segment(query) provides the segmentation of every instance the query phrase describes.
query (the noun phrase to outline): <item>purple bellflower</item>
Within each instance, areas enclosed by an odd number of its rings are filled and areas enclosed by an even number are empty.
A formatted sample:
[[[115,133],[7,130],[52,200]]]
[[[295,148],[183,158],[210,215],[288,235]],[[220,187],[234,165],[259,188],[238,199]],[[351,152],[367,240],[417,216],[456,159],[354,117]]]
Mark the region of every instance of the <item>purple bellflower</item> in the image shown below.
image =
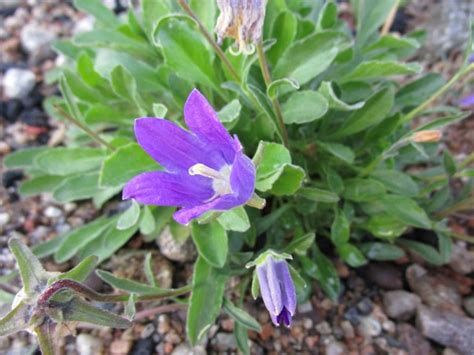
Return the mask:
[[[461,108],[465,108],[469,109],[470,108],[474,108],[474,93],[472,94],[467,96],[463,98],[459,101],[459,105]]]
[[[288,265],[285,259],[281,258],[275,258],[274,253],[269,253],[262,262],[257,262],[256,270],[262,297],[265,305],[270,314],[273,323],[277,326],[283,323],[286,327],[290,327],[292,319],[295,313],[297,301],[295,288],[290,274]]]
[[[186,131],[174,123],[164,119],[152,118],[140,118],[135,120],[135,134],[138,142],[149,155],[166,169],[166,171],[145,172],[131,179],[126,185],[123,191],[123,199],[132,199],[144,204],[182,207],[173,216],[178,223],[186,224],[208,211],[225,211],[244,204],[250,200],[254,192],[256,176],[255,166],[249,158],[243,154],[242,147],[237,137],[231,137],[219,120],[215,111],[201,93],[196,89],[191,92],[184,106],[185,123],[191,131]]]

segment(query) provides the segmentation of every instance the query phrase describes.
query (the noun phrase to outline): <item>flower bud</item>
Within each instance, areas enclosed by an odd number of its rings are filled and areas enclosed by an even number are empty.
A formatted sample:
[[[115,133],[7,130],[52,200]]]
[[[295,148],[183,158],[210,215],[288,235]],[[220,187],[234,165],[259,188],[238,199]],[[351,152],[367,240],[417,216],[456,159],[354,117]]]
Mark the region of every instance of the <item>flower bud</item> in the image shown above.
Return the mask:
[[[422,130],[424,131],[415,132],[412,137],[412,141],[417,143],[432,142],[436,142],[440,140],[442,136],[442,135],[441,131],[437,130]]]
[[[261,40],[262,36],[262,30],[265,16],[266,0],[217,0],[217,4],[221,12],[219,16],[215,30],[218,38],[218,43],[222,43],[222,40],[226,37],[235,39],[237,48],[231,48],[231,53],[238,56],[240,53],[251,54],[254,52],[255,48],[254,44]]]

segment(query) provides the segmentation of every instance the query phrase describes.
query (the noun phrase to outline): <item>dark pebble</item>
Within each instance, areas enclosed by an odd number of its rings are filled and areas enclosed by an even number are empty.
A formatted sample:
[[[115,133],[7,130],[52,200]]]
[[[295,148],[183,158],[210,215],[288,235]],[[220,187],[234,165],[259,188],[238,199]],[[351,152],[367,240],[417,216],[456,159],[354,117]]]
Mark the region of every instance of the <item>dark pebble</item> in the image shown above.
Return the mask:
[[[36,139],[37,143],[41,145],[45,145],[49,142],[50,136],[49,132],[44,132],[40,134],[39,134]]]
[[[391,27],[390,32],[393,32],[406,33],[407,27],[408,17],[405,13],[403,9],[397,12],[393,23]]]
[[[141,339],[134,343],[133,347],[130,353],[132,355],[146,355],[153,354],[154,350],[154,343],[151,337],[145,339]]]
[[[7,17],[12,16],[15,12],[17,7],[15,6],[11,7],[9,7],[0,9],[0,17]]]
[[[361,270],[362,273],[367,280],[379,287],[383,289],[390,290],[403,289],[403,274],[401,268],[391,263],[380,262],[378,263],[370,263],[368,266]]]
[[[15,186],[17,182],[23,178],[23,172],[18,170],[10,170],[5,172],[4,172],[2,176],[2,182],[3,186],[7,189]]]
[[[23,100],[22,98],[22,103],[25,108],[29,108],[40,107],[44,97],[43,96],[35,87],[35,90],[25,98]]]
[[[344,319],[348,320],[353,325],[358,325],[360,322],[360,315],[356,307],[350,307],[344,314]]]
[[[32,109],[24,110],[20,115],[19,120],[20,118],[20,121],[30,126],[39,127],[48,127],[47,117],[45,113],[39,109],[38,108],[34,108]]]
[[[4,63],[0,62],[0,72],[4,73],[9,69],[15,68],[22,69],[28,69],[28,67],[27,63],[20,61],[16,62],[6,62]]]
[[[356,305],[358,312],[362,315],[367,315],[371,313],[373,309],[373,305],[370,299],[366,297],[365,297]]]
[[[13,123],[17,120],[23,108],[23,106],[20,100],[16,99],[8,100],[5,104],[4,111],[4,115],[3,115],[8,122]]]

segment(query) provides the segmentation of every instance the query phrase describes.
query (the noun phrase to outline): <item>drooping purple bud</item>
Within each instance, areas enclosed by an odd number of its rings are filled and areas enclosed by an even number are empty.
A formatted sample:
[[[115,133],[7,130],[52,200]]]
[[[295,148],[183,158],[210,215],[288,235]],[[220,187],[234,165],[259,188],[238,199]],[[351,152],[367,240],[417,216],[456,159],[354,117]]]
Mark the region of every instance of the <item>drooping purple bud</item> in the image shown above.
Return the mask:
[[[275,258],[272,254],[268,254],[264,261],[257,264],[256,270],[258,278],[261,294],[265,305],[270,314],[273,323],[277,326],[283,324],[287,327],[291,326],[292,317],[295,313],[296,307],[296,291],[290,273],[288,265],[285,259]]]
[[[227,37],[235,39],[237,48],[231,48],[231,53],[238,56],[240,53],[249,54],[253,53],[255,48],[254,44],[261,40],[262,36],[262,29],[265,16],[266,0],[217,0],[217,4],[221,12],[217,21],[215,30],[218,38],[218,42],[221,43],[223,39]]]
[[[463,98],[459,101],[459,106],[462,108],[474,108],[474,93],[472,94],[467,96]]]

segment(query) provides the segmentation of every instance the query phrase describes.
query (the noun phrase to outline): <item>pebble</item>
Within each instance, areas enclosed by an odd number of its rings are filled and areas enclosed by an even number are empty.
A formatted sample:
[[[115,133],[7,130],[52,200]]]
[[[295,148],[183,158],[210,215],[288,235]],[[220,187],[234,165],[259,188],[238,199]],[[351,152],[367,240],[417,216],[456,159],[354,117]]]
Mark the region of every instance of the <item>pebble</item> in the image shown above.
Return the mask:
[[[215,345],[220,349],[218,350],[227,350],[236,349],[237,345],[236,343],[235,336],[231,333],[226,333],[220,332],[222,333],[217,333],[215,338],[214,341],[215,341]]]
[[[197,254],[193,243],[190,237],[183,241],[177,241],[173,236],[171,232],[169,227],[165,227],[158,237],[156,242],[159,247],[162,254],[169,259],[175,261],[181,262],[185,262],[194,260]]]
[[[0,2],[0,9],[13,8],[19,6],[22,2],[22,0],[3,0],[1,1]]]
[[[326,345],[326,350],[325,354],[328,355],[342,355],[347,354],[347,350],[346,346],[342,343],[337,341],[333,341]]]
[[[76,348],[79,355],[93,355],[102,353],[103,349],[103,343],[101,339],[93,336],[89,334],[81,333],[76,338]]]
[[[313,307],[310,301],[308,301],[302,304],[298,304],[297,309],[298,307],[298,313],[308,313],[313,311]]]
[[[366,297],[364,297],[361,301],[357,303],[357,308],[360,314],[363,315],[367,315],[371,313],[373,309],[373,305],[370,299]]]
[[[89,32],[89,31],[93,30],[95,19],[91,16],[86,16],[75,22],[72,32],[73,34],[74,35],[85,32]]]
[[[10,215],[8,213],[4,212],[3,212],[1,213],[0,214],[0,227],[3,227],[7,225],[10,220]]]
[[[471,297],[467,297],[463,300],[463,304],[464,308],[469,316],[474,318],[474,296],[469,296]]]
[[[387,315],[391,318],[398,320],[407,320],[414,316],[417,308],[421,303],[420,297],[412,293],[402,290],[397,290],[395,291],[390,291],[386,292],[383,296],[383,302]]]
[[[331,327],[328,322],[324,321],[316,325],[316,329],[319,334],[324,335],[328,335],[332,333],[332,331]]]
[[[313,328],[313,323],[312,319],[308,318],[305,318],[303,322],[303,327],[308,330],[312,328]]]
[[[158,316],[158,322],[157,331],[158,333],[163,335],[167,333],[171,328],[169,317],[168,315],[162,314]]]
[[[49,206],[45,209],[44,214],[45,216],[49,218],[54,219],[59,218],[62,214],[62,210],[57,207],[53,206]]]
[[[206,355],[207,353],[205,349],[202,345],[200,345],[193,347],[185,343],[179,345],[173,350],[171,354],[174,355]]]
[[[124,339],[120,339],[118,340],[114,340],[110,345],[110,354],[113,355],[119,355],[128,354],[130,351],[132,347],[132,342],[129,340]]]
[[[152,339],[150,338],[143,338],[145,339],[140,339],[135,342],[129,354],[132,355],[141,355],[152,354],[154,348],[154,344]]]
[[[6,142],[0,141],[0,154],[4,155],[10,153],[11,149],[10,147]]]
[[[374,318],[371,316],[367,316],[365,317],[361,317],[360,319],[360,323],[357,327],[358,333],[362,336],[366,338],[375,337],[381,334],[382,330],[382,326],[379,321]]]
[[[379,287],[386,290],[394,290],[403,288],[403,277],[402,273],[400,269],[394,265],[390,263],[383,262],[375,263],[370,263],[364,270],[364,273],[367,279],[372,282]]]
[[[460,274],[465,275],[472,273],[474,270],[474,253],[468,250],[465,242],[458,242],[453,244],[452,254],[450,260],[449,265],[454,271]]]
[[[141,332],[140,337],[143,339],[151,337],[152,335],[155,331],[155,327],[153,323],[148,323],[150,324],[145,325]]]
[[[410,354],[431,354],[432,352],[431,346],[429,342],[422,335],[417,329],[410,324],[406,323],[402,323],[397,325],[398,338],[400,342],[404,345],[409,355]]]
[[[343,332],[344,336],[344,338],[348,339],[352,339],[355,337],[355,333],[354,329],[352,325],[349,321],[345,320],[341,322],[340,326]]]
[[[463,354],[472,354],[472,349],[474,349],[474,320],[452,312],[420,306],[417,313],[417,325],[424,336],[438,343],[455,349]]]
[[[32,90],[36,82],[36,78],[33,72],[27,69],[10,68],[6,72],[3,81],[4,92],[5,96],[11,99],[23,98],[27,96]]]
[[[35,23],[30,23],[23,27],[20,34],[21,44],[25,51],[31,54],[33,54],[39,50],[40,48],[49,44],[57,37],[52,31],[41,26]]]

